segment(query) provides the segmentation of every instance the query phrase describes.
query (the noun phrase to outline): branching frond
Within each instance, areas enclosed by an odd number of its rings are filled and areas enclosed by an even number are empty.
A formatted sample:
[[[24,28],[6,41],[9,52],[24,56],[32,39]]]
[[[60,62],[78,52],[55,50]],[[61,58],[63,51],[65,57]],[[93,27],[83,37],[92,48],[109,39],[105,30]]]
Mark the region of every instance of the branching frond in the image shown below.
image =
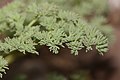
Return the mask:
[[[86,51],[94,49],[92,47],[94,45],[101,55],[107,51],[108,43],[108,39],[100,30],[88,23],[82,18],[77,14],[73,12],[67,11],[65,11],[56,6],[52,5],[54,4],[44,3],[38,4],[34,2],[29,4],[30,5],[25,5],[19,1],[15,1],[17,2],[12,3],[5,7],[0,10],[0,33],[4,33],[6,34],[6,38],[2,39],[4,40],[0,42],[0,53],[1,51],[3,56],[6,52],[8,54],[13,51],[19,51],[25,54],[26,52],[38,54],[38,53],[36,50],[36,46],[42,46],[40,45],[48,46],[51,52],[55,53],[55,54],[59,53],[60,46],[61,47],[65,47],[66,45],[69,49],[70,48],[72,54],[78,55],[78,51],[84,48],[86,48]],[[0,70],[2,70],[3,67],[2,66]],[[22,6],[18,4],[23,4]]]

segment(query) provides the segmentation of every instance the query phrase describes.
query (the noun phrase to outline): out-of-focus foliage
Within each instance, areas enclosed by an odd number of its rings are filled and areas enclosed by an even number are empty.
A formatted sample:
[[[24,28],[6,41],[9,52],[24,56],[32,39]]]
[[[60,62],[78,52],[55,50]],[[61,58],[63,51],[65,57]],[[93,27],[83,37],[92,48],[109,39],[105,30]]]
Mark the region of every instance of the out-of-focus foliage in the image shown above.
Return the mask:
[[[23,74],[20,74],[16,76],[15,75],[14,80],[26,80],[27,76]]]
[[[68,77],[65,76],[56,72],[51,72],[46,74],[44,78],[45,78],[45,80],[69,80]],[[87,71],[80,71],[81,72],[75,73],[75,74],[72,74],[69,76],[70,80],[89,80],[88,73]],[[17,76],[15,76],[14,80],[27,80],[27,76],[25,74],[19,74]],[[43,79],[44,80],[44,79]]]
[[[50,73],[47,75],[47,79],[50,80],[67,80],[67,78],[65,78],[65,76],[55,73]]]
[[[80,71],[79,73],[72,74],[69,76],[70,80],[89,80],[88,77],[89,79],[88,74],[88,72],[84,71]],[[48,80],[68,80],[66,77],[60,74],[54,73],[49,73],[47,76]]]
[[[88,77],[89,73],[90,72],[84,71],[81,70],[80,72],[72,74],[70,77],[72,80],[89,80],[90,77],[89,76]]]
[[[96,15],[100,15],[106,13],[108,8],[107,1],[108,0],[37,0],[35,1],[42,2],[46,2],[53,3],[60,6],[64,9],[68,10],[72,11],[71,10],[76,12],[80,14],[78,15],[83,15],[81,16],[85,15],[83,16],[88,15],[95,14]]]

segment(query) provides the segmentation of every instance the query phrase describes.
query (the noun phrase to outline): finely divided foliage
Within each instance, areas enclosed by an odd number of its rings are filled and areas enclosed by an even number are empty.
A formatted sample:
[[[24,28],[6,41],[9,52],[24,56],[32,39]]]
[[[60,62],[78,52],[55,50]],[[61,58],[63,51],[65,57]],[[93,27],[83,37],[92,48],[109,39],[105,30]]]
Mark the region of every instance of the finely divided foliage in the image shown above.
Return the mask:
[[[38,52],[36,50],[36,46],[40,45],[44,45],[49,47],[49,49],[51,52],[56,54],[60,52],[59,51],[60,47],[65,47],[66,46],[70,49],[72,54],[78,55],[78,51],[84,48],[86,49],[86,51],[94,49],[92,47],[94,45],[101,55],[109,49],[107,49],[108,45],[108,41],[106,37],[106,36],[103,35],[100,30],[99,31],[96,27],[92,26],[84,21],[80,16],[75,13],[68,11],[61,10],[59,7],[55,6],[52,4],[44,3],[38,4],[33,2],[28,5],[25,5],[19,1],[16,1],[12,3],[7,5],[7,6],[2,8],[0,11],[0,33],[6,35],[6,39],[5,37],[1,42],[0,40],[0,49],[1,55],[8,54],[13,51],[19,51],[25,54],[25,52],[38,54]],[[1,56],[0,58],[0,71],[3,72],[4,72],[4,68],[6,68],[7,64],[5,63],[7,63]]]
[[[108,7],[107,0],[68,0],[70,1],[66,0],[35,0],[38,2],[47,2],[56,4],[60,6],[64,9],[65,9],[69,10],[68,9],[77,12],[75,13],[80,13],[78,14],[84,16],[87,15],[91,15],[91,13],[96,15],[100,15],[105,13],[109,10],[107,10]]]

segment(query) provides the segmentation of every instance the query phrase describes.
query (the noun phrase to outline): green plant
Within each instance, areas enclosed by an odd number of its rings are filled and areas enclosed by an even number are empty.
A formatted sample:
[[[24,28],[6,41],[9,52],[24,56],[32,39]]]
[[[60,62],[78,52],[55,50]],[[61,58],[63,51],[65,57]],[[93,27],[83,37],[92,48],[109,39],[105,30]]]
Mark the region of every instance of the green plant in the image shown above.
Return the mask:
[[[105,34],[109,39],[110,40],[114,38],[113,34],[112,36],[113,32],[113,27],[112,29],[111,25],[107,24],[107,20],[108,10],[109,12],[108,4],[107,0],[35,0],[37,3],[45,2],[52,3],[58,5],[63,9],[66,10],[73,11],[83,18],[88,22],[91,24],[89,25],[95,26]],[[27,0],[25,1],[28,3],[30,0],[27,1]],[[32,1],[34,0],[31,0]]]
[[[49,73],[47,76],[48,80],[66,80],[68,79],[64,76],[56,73]]]
[[[35,0],[38,2],[47,2],[56,4],[60,6],[64,9],[70,10],[71,12],[71,10],[76,12],[80,14],[78,15],[80,15],[84,16],[82,15],[86,16],[84,15],[89,15],[93,14],[98,15],[105,14],[108,10],[107,0],[101,0],[103,1],[97,0],[68,0],[70,1],[66,0],[58,0],[60,1],[56,0]]]
[[[70,75],[70,77],[69,75],[70,80],[89,80],[88,78],[88,74],[90,74],[86,71],[81,71]],[[47,76],[48,80],[69,80],[69,79],[68,79],[64,76],[60,74],[58,74],[54,72],[55,73],[49,73]]]
[[[71,53],[77,55],[78,55],[78,50],[80,50],[84,48],[86,49],[86,51],[94,49],[91,47],[95,46],[95,47],[99,52],[101,55],[108,50],[108,39],[100,30],[95,27],[97,26],[92,26],[88,23],[81,17],[77,14],[71,11],[67,11],[60,9],[62,7],[55,6],[52,4],[46,3],[42,3],[38,4],[34,2],[30,3],[27,5],[26,5],[21,1],[14,1],[13,3],[9,4],[1,9],[0,10],[0,32],[1,34],[5,34],[7,36],[2,40],[0,42],[0,55],[4,57],[5,56],[15,51],[18,51],[25,54],[26,53],[30,53],[39,54],[36,49],[38,47],[36,46],[41,46],[43,45],[48,46],[50,51],[56,54],[60,52],[59,51],[60,47],[67,47],[71,49]],[[7,62],[1,57],[2,60],[0,60],[0,71],[4,73],[7,65]]]

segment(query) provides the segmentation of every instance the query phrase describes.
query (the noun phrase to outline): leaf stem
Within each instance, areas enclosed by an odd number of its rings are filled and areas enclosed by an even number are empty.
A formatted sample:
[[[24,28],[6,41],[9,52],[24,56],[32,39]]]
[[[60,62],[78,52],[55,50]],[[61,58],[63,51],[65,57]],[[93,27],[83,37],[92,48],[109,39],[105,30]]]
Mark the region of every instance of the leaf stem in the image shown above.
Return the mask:
[[[29,24],[28,27],[30,27],[38,20],[36,19],[32,20]]]

